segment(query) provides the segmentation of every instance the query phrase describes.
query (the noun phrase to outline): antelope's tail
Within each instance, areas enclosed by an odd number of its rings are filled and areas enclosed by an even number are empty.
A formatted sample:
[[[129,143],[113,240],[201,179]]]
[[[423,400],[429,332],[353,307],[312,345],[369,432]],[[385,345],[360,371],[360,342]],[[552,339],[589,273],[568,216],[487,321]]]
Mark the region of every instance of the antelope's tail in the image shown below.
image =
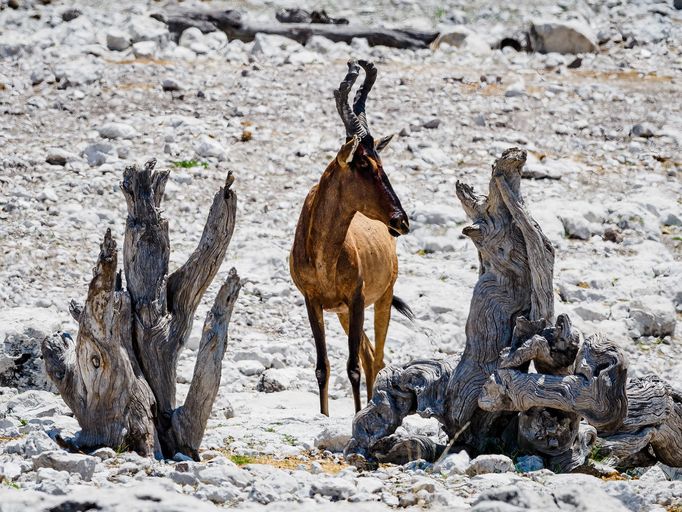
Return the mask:
[[[396,309],[399,313],[403,315],[407,318],[412,322],[414,322],[415,318],[414,314],[410,307],[403,300],[398,297],[394,295],[392,299],[392,307]]]

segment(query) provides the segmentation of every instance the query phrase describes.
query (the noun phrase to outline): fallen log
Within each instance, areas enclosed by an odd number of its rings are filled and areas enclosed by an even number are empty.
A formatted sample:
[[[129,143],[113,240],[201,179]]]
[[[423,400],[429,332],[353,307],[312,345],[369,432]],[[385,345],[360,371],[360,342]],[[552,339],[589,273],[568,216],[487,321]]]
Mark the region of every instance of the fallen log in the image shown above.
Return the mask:
[[[325,10],[317,11],[318,10],[309,11],[299,8],[284,8],[277,11],[276,16],[277,21],[284,23],[305,23],[328,24],[348,24],[349,20],[342,18],[333,18],[328,15]]]
[[[224,32],[229,39],[237,39],[247,42],[253,41],[258,33],[277,35],[295,40],[304,45],[314,36],[321,36],[336,42],[350,43],[354,38],[365,38],[371,47],[380,45],[404,49],[428,48],[429,44],[438,37],[438,33],[408,29],[390,29],[378,27],[368,27],[352,24],[290,23],[281,23],[273,20],[272,24],[247,20],[234,10],[186,10],[164,13],[156,13],[151,16],[167,24],[170,32],[177,38],[186,28],[195,27],[205,33],[219,31]]]

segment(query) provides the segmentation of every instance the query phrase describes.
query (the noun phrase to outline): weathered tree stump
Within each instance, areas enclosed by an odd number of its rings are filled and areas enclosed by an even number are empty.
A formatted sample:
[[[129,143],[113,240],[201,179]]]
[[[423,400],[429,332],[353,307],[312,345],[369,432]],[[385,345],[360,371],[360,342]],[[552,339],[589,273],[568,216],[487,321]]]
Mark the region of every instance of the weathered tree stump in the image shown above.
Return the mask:
[[[143,169],[133,166],[125,169],[121,186],[128,208],[123,255],[124,280],[117,268],[117,248],[109,229],[105,234],[84,307],[72,302],[71,311],[80,326],[76,342],[67,333],[58,333],[44,340],[42,348],[48,374],[75,415],[82,429],[71,443],[80,450],[104,446],[133,450],[145,456],[170,457],[182,452],[198,461],[198,449],[220,384],[221,366],[227,343],[227,329],[240,286],[239,277],[233,268],[219,291],[205,322],[192,381],[184,404],[176,408],[176,367],[179,355],[189,336],[195,311],[222,263],[234,229],[237,199],[230,187],[234,179],[230,172],[224,186],[215,195],[199,245],[183,266],[169,275],[168,267],[170,247],[167,222],[161,215],[160,206],[169,172],[153,170],[156,162],[152,159]]]
[[[462,231],[474,242],[479,254],[479,279],[474,289],[466,329],[466,345],[461,358],[416,361],[403,366],[389,366],[378,375],[372,400],[353,420],[353,436],[345,451],[348,459],[362,466],[373,461],[403,463],[415,457],[433,461],[446,449],[465,448],[473,455],[489,452],[540,454],[547,467],[561,472],[581,469],[595,444],[621,468],[659,461],[672,465],[682,465],[682,395],[655,378],[627,382],[627,361],[618,347],[596,334],[583,341],[565,314],[554,320],[553,283],[554,249],[526,210],[520,191],[521,171],[526,159],[525,151],[514,148],[506,150],[493,166],[488,197],[477,196],[469,186],[457,183],[457,195],[473,224]],[[393,434],[405,416],[413,413],[437,419],[450,440],[450,446],[440,446],[426,438],[403,438]],[[532,361],[535,372],[528,372]]]

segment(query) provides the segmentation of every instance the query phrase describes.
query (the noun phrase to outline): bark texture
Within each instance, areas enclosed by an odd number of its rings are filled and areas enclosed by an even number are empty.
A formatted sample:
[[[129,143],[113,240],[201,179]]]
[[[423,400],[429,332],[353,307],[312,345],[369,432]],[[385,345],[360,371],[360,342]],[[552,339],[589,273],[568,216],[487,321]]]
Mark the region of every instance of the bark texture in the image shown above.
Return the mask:
[[[225,10],[185,9],[173,12],[153,14],[153,17],[167,24],[170,32],[178,36],[189,27],[199,28],[204,33],[218,31],[222,31],[231,39],[238,39],[246,42],[253,41],[257,33],[279,35],[295,40],[304,45],[315,35],[324,37],[333,41],[350,43],[354,38],[365,38],[371,46],[381,45],[407,49],[426,48],[438,36],[438,32],[427,32],[415,30],[389,29],[378,27],[368,27],[352,24],[294,23],[281,23],[274,20],[270,23],[252,22],[242,17],[236,10]]]
[[[117,248],[109,230],[105,234],[84,307],[72,302],[69,310],[80,326],[76,342],[68,334],[60,333],[46,339],[42,347],[48,373],[83,428],[72,443],[80,449],[104,446],[134,450],[142,454],[168,458],[179,452],[198,460],[198,450],[220,381],[222,360],[227,342],[227,327],[241,284],[234,268],[222,286],[206,319],[193,378],[185,404],[176,408],[176,367],[179,355],[190,333],[194,314],[205,291],[215,276],[223,260],[234,229],[237,198],[230,188],[234,178],[229,174],[225,184],[215,195],[199,245],[183,266],[169,275],[168,266],[170,247],[167,222],[161,215],[160,205],[169,171],[153,171],[156,161],[152,159],[141,169],[134,165],[125,169],[121,186],[128,208],[123,254],[124,279],[117,267]]]
[[[644,377],[630,380],[627,384],[628,409],[626,417],[621,425],[609,431],[600,432],[600,437],[597,441],[598,452],[612,461],[616,467],[627,469],[634,467],[652,465],[659,461],[672,467],[682,467],[682,394],[654,374]]]
[[[597,334],[584,339],[565,314],[554,320],[553,283],[554,249],[527,211],[520,191],[521,174],[526,152],[515,148],[506,150],[493,166],[488,196],[478,196],[468,185],[457,183],[457,195],[472,224],[463,230],[479,251],[479,278],[473,292],[466,328],[466,345],[461,358],[416,361],[403,366],[388,366],[378,376],[371,402],[354,418],[352,439],[346,449],[347,458],[358,465],[386,462],[403,463],[417,456],[434,461],[445,449],[466,448],[473,455],[486,452],[529,453],[544,457],[545,466],[556,471],[585,471],[587,459],[595,446],[621,469],[660,461],[673,466],[682,466],[682,395],[655,377],[627,381],[627,360],[617,346]],[[405,438],[393,434],[406,415],[415,414],[438,419],[451,442],[448,447],[440,446],[427,438]]]

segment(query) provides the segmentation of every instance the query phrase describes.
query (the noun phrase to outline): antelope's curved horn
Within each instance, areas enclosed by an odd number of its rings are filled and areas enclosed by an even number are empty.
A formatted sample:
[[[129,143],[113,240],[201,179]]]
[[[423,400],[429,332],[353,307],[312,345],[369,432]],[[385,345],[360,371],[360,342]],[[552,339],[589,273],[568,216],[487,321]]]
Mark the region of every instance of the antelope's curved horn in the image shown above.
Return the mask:
[[[365,71],[365,78],[363,83],[356,93],[353,104],[353,110],[368,135],[370,132],[366,118],[365,105],[368,95],[372,88],[376,80],[377,74],[377,69],[371,61],[359,60],[358,63]]]
[[[354,112],[350,107],[348,101],[348,95],[359,74],[360,67],[356,61],[352,60],[348,62],[348,72],[336,91],[334,91],[334,95],[337,109],[346,129],[346,136],[349,138],[355,135],[361,140],[367,135],[367,131]]]

